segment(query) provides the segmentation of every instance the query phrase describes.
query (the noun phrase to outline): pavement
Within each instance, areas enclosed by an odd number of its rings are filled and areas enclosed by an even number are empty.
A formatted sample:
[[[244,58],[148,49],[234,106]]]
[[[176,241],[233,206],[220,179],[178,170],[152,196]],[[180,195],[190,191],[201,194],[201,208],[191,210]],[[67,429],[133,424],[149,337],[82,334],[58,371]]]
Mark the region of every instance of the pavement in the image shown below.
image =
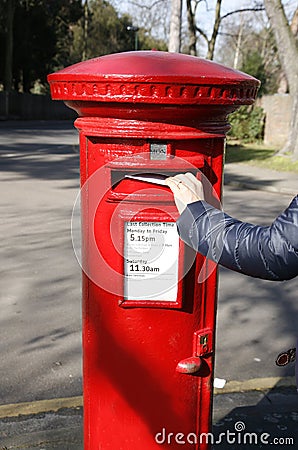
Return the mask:
[[[212,434],[209,438],[213,449],[227,450],[234,449],[257,449],[269,444],[274,445],[274,449],[297,448],[298,436],[297,426],[298,414],[297,392],[293,380],[272,380],[271,388],[267,379],[265,383],[260,379],[257,386],[252,389],[249,383],[242,383],[236,390],[223,389],[221,393],[217,392],[214,397],[213,426]],[[15,449],[22,450],[83,450],[82,416],[83,418],[82,397],[75,397],[66,399],[57,399],[12,405],[3,405],[0,409],[0,422],[1,450]]]
[[[229,381],[222,389],[215,388],[213,419],[213,449],[228,449],[263,448],[268,444],[274,445],[275,449],[297,448],[298,438],[298,400],[294,377],[274,377],[243,381]],[[74,450],[83,449],[82,418],[82,396],[21,403],[0,406],[0,450],[16,449],[37,450]],[[258,190],[277,193],[281,195],[297,195],[298,176],[295,174],[278,172],[262,169],[245,164],[235,163],[225,165],[225,185],[234,186],[240,188]]]
[[[275,193],[282,194],[296,195],[298,191],[298,175],[293,172],[282,172],[261,168],[251,165],[240,163],[230,163],[225,165],[225,185],[246,189],[258,190]]]

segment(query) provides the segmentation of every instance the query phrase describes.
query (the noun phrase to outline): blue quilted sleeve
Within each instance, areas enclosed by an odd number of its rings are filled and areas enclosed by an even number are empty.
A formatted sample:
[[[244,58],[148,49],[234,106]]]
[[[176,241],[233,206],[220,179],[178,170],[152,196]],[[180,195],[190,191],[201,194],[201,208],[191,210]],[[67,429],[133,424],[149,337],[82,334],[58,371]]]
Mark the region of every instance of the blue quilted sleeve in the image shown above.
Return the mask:
[[[265,227],[243,222],[233,218],[203,201],[192,203],[184,210],[177,222],[178,231],[182,240],[203,255],[224,266],[233,270],[258,278],[281,281],[293,278],[298,275],[298,196],[296,196],[286,210],[269,226]]]

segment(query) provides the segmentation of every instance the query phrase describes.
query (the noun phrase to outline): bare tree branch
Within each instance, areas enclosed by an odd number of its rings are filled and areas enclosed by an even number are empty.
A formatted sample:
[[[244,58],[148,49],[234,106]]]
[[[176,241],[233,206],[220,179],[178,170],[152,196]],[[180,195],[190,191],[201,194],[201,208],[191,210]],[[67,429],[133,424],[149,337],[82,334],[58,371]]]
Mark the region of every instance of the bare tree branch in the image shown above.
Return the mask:
[[[213,59],[215,47],[215,45],[221,22],[221,6],[222,0],[217,0],[216,4],[215,17],[213,29],[211,37],[208,43],[208,48],[207,59]]]
[[[221,16],[221,21],[226,18],[234,14],[239,13],[246,12],[250,12],[264,11],[265,9],[266,8],[259,6],[261,7],[247,8],[246,8],[235,10],[225,14],[226,15]]]
[[[131,0],[129,3],[134,6],[136,6],[140,8],[146,9],[150,11],[152,9],[158,4],[162,2],[164,0],[157,0],[150,5],[149,6],[144,4],[139,3],[135,1]]]
[[[199,5],[200,2],[204,2],[206,7],[206,11],[209,12],[213,9],[209,8],[208,3],[208,1],[206,0],[199,0],[198,3]]]
[[[192,8],[191,0],[186,0],[187,10],[188,29],[189,31],[189,54],[196,56],[197,55],[196,44],[196,32],[195,17],[194,12]]]
[[[196,28],[195,26],[197,32],[205,39],[207,43],[209,43],[209,39],[206,33],[200,28],[196,26]]]
[[[206,6],[206,10],[209,11],[208,6],[207,0],[198,0],[195,2],[194,9],[194,15],[195,17],[196,13],[198,7],[200,3],[204,2]]]
[[[225,32],[219,32],[218,35],[223,36],[227,36],[233,38],[237,38],[238,34],[234,34]]]

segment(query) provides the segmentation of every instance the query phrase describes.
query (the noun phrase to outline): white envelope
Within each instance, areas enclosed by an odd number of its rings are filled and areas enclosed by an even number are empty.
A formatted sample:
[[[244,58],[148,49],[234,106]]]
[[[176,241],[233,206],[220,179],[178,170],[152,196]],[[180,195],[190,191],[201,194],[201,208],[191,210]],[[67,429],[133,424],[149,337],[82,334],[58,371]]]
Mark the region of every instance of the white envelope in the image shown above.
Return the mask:
[[[169,177],[168,176],[160,174],[148,173],[144,173],[140,174],[129,174],[125,175],[125,178],[134,179],[136,180],[159,185],[166,186],[165,179]]]

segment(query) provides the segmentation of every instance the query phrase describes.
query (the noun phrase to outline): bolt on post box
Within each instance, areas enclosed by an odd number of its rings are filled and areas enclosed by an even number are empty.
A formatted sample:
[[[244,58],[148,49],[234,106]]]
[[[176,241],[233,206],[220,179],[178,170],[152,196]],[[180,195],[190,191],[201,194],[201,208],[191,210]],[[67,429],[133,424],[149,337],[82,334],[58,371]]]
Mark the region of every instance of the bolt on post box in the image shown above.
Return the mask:
[[[179,216],[171,192],[162,182],[165,177],[190,171],[203,182],[207,201],[219,207],[221,195],[225,138],[229,125],[226,117],[240,106],[253,104],[260,83],[252,77],[210,61],[186,55],[152,51],[140,51],[108,55],[80,63],[49,75],[52,99],[62,100],[79,114],[75,123],[80,135],[81,212],[82,228],[83,320],[84,448],[88,450],[102,449],[151,450],[160,448],[161,444],[176,449],[181,448],[181,435],[186,449],[208,449],[209,443],[199,438],[211,431],[211,419],[217,279],[216,264],[193,251],[179,239],[175,222]],[[156,178],[156,184],[148,183],[150,177]]]

